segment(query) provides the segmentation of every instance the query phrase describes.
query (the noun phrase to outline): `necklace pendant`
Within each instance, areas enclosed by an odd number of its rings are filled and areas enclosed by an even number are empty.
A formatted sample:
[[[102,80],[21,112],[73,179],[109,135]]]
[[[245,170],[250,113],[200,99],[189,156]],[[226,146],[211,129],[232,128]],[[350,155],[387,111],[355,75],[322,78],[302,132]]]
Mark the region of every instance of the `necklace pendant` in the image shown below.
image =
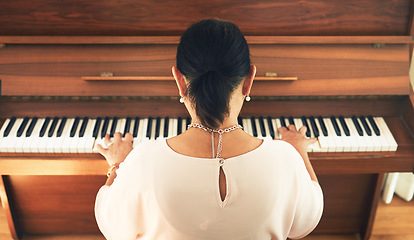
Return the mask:
[[[225,162],[226,161],[222,158],[218,160],[220,161],[219,162],[220,166],[223,166]]]

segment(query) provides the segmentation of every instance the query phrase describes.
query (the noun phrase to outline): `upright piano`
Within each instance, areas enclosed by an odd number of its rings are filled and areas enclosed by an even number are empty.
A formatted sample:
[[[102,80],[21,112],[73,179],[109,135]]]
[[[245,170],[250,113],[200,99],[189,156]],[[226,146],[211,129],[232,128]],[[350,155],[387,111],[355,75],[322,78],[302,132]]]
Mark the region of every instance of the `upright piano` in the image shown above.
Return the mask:
[[[257,75],[251,92],[252,102],[246,102],[240,116],[240,121],[246,132],[259,137],[277,137],[276,127],[285,124],[308,125],[310,136],[318,137],[318,144],[309,149],[310,158],[321,184],[325,198],[325,208],[321,221],[313,233],[357,233],[364,239],[369,239],[374,221],[385,172],[414,172],[414,96],[409,77],[413,40],[413,2],[409,0],[385,0],[249,1],[225,0],[217,1],[186,0],[178,2],[170,0],[83,1],[55,0],[51,1],[3,0],[0,5],[0,195],[12,237],[17,239],[24,235],[99,234],[93,211],[95,195],[106,179],[107,163],[93,148],[103,134],[118,131],[135,133],[135,144],[152,139],[172,136],[184,131],[189,120],[184,106],[179,103],[178,91],[171,75],[171,68],[175,63],[176,48],[181,34],[190,24],[205,18],[219,18],[229,20],[237,24],[245,35],[250,46],[252,61],[257,67]]]

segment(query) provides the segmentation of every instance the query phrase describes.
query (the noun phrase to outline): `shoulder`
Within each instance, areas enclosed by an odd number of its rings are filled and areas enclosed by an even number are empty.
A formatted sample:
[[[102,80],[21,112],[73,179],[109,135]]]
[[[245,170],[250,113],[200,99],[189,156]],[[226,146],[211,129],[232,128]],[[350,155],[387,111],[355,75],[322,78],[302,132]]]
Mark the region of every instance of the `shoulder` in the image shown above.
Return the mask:
[[[295,158],[299,157],[301,159],[300,155],[294,147],[290,144],[282,140],[269,140],[267,139],[263,141],[263,146],[261,146],[260,151],[261,153],[266,154],[270,154],[274,156],[292,157]]]
[[[164,149],[162,145],[162,141],[146,141],[139,144],[130,152],[126,158],[120,165],[120,167],[117,172],[120,171],[120,172],[139,171],[143,169],[149,169],[155,159],[163,152],[162,149]]]

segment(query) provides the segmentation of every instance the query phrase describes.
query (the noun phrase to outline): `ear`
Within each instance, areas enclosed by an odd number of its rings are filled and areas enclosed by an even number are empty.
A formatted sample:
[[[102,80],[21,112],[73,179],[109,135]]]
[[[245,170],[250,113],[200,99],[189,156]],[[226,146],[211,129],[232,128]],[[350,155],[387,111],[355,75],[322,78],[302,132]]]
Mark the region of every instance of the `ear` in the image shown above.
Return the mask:
[[[246,96],[250,94],[250,92],[253,82],[254,78],[256,74],[256,67],[255,65],[251,65],[249,72],[244,81],[243,86],[242,92],[244,96]]]
[[[173,66],[172,69],[172,73],[176,82],[179,92],[179,93],[181,97],[185,96],[185,95],[187,88],[187,83],[185,77],[177,68]]]

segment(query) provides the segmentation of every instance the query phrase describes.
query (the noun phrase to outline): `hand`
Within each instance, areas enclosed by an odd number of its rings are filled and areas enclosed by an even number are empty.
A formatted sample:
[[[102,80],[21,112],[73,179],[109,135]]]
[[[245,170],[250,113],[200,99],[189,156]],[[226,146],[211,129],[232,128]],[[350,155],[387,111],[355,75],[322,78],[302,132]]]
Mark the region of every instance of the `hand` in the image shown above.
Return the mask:
[[[303,126],[297,131],[294,125],[290,125],[287,127],[282,127],[278,128],[279,131],[282,136],[281,135],[281,140],[283,140],[289,143],[296,148],[296,150],[300,153],[306,153],[307,151],[308,146],[314,143],[318,139],[314,138],[308,138],[306,137],[306,133],[307,129],[306,126]]]
[[[104,139],[105,143],[108,147],[107,149],[103,148],[101,144],[98,144],[97,147],[99,153],[105,157],[109,165],[111,166],[115,164],[119,164],[124,161],[127,155],[132,151],[133,147],[133,137],[131,133],[127,133],[125,136],[124,140],[122,140],[122,133],[118,132],[114,134],[113,140],[111,143],[110,135],[106,134]]]

